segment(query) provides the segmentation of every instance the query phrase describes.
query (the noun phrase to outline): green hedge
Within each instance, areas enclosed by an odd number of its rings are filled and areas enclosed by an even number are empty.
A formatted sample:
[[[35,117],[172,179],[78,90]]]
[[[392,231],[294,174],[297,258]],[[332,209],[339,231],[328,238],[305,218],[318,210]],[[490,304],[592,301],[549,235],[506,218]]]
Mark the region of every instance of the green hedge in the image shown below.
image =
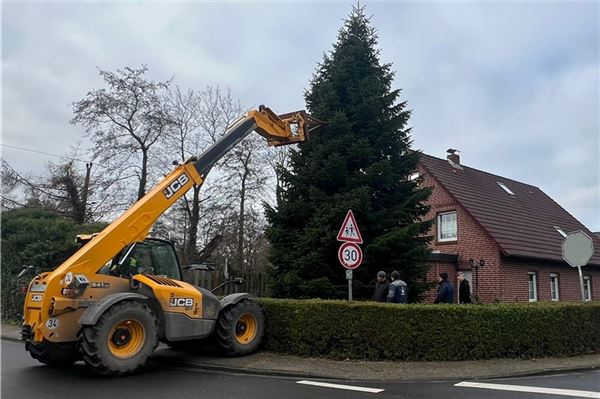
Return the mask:
[[[570,356],[600,351],[600,303],[574,304],[539,303],[534,304],[462,305],[399,305],[336,301],[259,299],[264,310],[267,324],[264,346],[266,350],[295,355],[325,357],[338,359],[391,360],[456,360],[522,357],[526,358]]]

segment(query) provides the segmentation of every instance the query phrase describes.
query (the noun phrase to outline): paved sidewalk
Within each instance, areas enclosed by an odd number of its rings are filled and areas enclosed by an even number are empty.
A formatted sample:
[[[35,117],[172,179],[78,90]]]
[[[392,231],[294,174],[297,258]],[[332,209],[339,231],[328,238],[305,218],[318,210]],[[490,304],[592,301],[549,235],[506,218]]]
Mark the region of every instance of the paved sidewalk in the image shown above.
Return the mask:
[[[576,370],[600,368],[600,354],[588,355],[568,358],[518,359],[503,359],[472,361],[442,362],[378,362],[356,361],[339,361],[317,358],[309,358],[283,355],[262,351],[246,357],[232,358],[218,356],[213,349],[207,346],[195,348],[185,352],[171,349],[161,344],[152,358],[152,362],[159,363],[164,366],[186,367],[244,373],[320,378],[328,378],[361,381],[404,381],[427,380],[472,379],[540,374]],[[2,339],[19,340],[19,326],[2,323],[0,333]]]

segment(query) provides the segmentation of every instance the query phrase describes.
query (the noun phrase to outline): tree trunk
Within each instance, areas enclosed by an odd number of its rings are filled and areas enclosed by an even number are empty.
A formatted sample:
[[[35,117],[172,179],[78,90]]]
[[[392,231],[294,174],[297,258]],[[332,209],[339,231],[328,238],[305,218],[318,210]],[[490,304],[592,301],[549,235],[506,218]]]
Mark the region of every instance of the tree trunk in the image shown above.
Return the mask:
[[[82,225],[85,221],[87,210],[87,205],[89,190],[91,170],[93,164],[90,162],[86,164],[86,173],[82,190],[81,195],[81,204],[82,214],[81,223]]]
[[[200,201],[200,186],[194,186],[193,189],[192,207],[190,216],[189,220],[188,233],[188,241],[185,250],[187,256],[189,260],[195,260],[195,256],[197,255],[197,237],[198,227],[200,216],[200,209],[199,205]]]
[[[147,181],[148,148],[142,148],[142,167],[139,185],[138,191],[138,195],[137,200],[141,199],[145,194],[145,189]]]
[[[82,200],[82,195],[77,184],[74,174],[72,163],[68,163],[64,168],[62,172],[63,174],[60,180],[64,186],[67,196],[70,208],[70,214],[75,223],[79,224],[83,224],[85,219],[85,206]]]
[[[240,202],[238,220],[238,224],[237,251],[236,258],[238,270],[244,270],[243,266],[244,256],[243,246],[244,242],[245,208],[246,181],[248,174],[248,170],[246,169],[242,177],[240,191]]]

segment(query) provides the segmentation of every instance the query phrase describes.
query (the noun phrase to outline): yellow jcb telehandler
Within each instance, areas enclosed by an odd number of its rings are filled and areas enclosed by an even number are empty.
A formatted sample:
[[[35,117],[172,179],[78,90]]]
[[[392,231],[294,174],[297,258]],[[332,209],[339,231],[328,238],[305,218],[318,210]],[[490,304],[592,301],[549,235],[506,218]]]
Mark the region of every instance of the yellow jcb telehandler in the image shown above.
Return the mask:
[[[301,111],[278,116],[268,108],[260,106],[258,110],[249,111],[230,127],[223,137],[197,158],[193,157],[177,167],[133,206],[100,233],[81,238],[86,244],[56,269],[35,276],[28,286],[25,300],[22,338],[32,357],[47,365],[66,365],[82,359],[89,368],[102,375],[120,375],[132,372],[142,366],[160,342],[179,343],[205,338],[215,334],[217,342],[227,355],[246,355],[257,349],[264,332],[264,317],[260,308],[247,293],[232,294],[220,299],[207,290],[182,281],[181,270],[173,247],[169,242],[146,237],[155,221],[193,186],[201,185],[214,164],[253,130],[266,138],[269,145],[284,145],[304,141],[322,123]]]

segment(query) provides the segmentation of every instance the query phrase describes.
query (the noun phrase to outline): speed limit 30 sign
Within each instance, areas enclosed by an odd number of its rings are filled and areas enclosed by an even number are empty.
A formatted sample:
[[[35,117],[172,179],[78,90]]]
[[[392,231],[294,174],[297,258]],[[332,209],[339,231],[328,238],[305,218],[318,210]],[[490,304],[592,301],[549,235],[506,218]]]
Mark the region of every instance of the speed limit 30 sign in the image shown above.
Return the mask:
[[[338,254],[338,258],[340,262],[345,268],[350,269],[355,269],[362,263],[363,257],[362,251],[358,244],[351,242],[346,242],[339,247]]]

